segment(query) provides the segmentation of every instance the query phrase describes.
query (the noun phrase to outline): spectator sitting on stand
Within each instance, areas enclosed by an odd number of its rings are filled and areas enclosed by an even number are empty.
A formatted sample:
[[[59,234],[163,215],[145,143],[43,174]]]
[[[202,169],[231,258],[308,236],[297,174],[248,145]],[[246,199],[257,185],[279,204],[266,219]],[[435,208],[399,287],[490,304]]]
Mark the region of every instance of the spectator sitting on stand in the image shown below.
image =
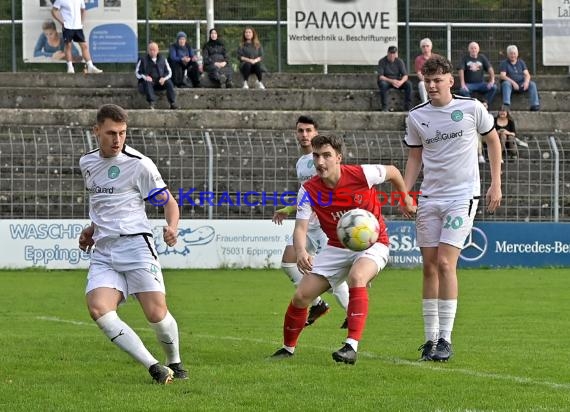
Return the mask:
[[[172,70],[172,81],[176,87],[189,87],[200,88],[200,75],[201,75],[195,51],[188,43],[186,33],[182,31],[177,34],[176,41],[169,46],[169,56],[168,61]],[[185,70],[187,74],[187,79],[185,76]]]

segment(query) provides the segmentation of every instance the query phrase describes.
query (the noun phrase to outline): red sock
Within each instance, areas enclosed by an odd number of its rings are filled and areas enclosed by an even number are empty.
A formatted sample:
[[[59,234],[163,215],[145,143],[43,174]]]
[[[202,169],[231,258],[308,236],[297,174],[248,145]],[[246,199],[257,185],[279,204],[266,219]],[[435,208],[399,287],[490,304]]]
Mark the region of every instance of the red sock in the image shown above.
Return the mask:
[[[357,341],[360,341],[365,325],[368,312],[368,292],[366,287],[355,287],[349,289],[349,300],[347,309],[348,321],[348,337]]]
[[[298,308],[293,306],[292,301],[288,307],[287,311],[285,315],[283,328],[284,344],[285,346],[296,347],[298,339],[305,325],[308,313],[307,308]]]

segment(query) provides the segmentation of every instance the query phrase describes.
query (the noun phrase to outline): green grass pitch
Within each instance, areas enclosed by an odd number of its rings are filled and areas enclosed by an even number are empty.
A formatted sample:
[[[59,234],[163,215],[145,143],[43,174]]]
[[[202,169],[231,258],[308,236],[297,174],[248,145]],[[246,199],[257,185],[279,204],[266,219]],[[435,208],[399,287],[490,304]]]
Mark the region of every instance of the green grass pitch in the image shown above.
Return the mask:
[[[0,271],[0,411],[316,411],[558,411],[570,409],[570,270],[562,269],[463,270],[459,272],[460,297],[453,339],[455,355],[449,363],[419,363],[417,348],[423,341],[420,270],[386,269],[370,288],[370,312],[360,348],[356,366],[334,364],[330,353],[341,347],[345,332],[339,328],[345,316],[331,294],[324,295],[333,310],[303,332],[294,358],[272,362],[266,358],[280,347],[283,315],[294,289],[280,270],[165,270],[169,307],[179,323],[182,357],[190,373],[190,379],[165,386],[153,385],[147,371],[106,339],[89,317],[84,302],[85,271]],[[118,311],[160,360],[164,357],[136,302],[131,300]]]

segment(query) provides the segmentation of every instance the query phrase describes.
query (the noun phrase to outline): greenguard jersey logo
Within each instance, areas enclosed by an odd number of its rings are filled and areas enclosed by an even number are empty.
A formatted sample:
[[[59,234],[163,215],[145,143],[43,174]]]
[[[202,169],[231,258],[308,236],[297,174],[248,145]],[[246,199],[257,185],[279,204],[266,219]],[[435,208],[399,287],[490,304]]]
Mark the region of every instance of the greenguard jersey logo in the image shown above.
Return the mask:
[[[307,161],[307,168],[310,169],[314,167],[314,163],[313,159],[311,159]]]
[[[451,113],[451,119],[456,122],[458,122],[462,120],[463,118],[463,112],[459,110],[456,110]]]
[[[108,173],[108,177],[111,179],[115,179],[119,176],[120,172],[120,170],[117,166],[113,166],[109,168]]]
[[[153,264],[151,264],[150,271],[153,274],[157,274],[159,271],[157,266]]]

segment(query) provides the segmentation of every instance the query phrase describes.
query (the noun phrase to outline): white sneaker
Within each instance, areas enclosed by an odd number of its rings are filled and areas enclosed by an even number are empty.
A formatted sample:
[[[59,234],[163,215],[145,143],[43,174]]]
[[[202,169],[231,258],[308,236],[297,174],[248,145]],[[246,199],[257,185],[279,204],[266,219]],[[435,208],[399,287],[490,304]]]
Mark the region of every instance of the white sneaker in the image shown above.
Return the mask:
[[[245,89],[249,89],[249,86],[247,81],[244,81],[242,88]]]
[[[74,74],[75,72],[73,66],[69,67],[68,65],[67,72],[69,74]]]
[[[519,139],[520,138],[515,138],[516,145],[521,146],[527,148],[529,147],[528,143]]]
[[[92,74],[98,74],[103,73],[103,70],[99,69],[95,66],[94,65],[87,68],[87,73]]]
[[[479,155],[478,157],[478,161],[481,165],[482,164],[486,163],[485,159],[483,155]]]
[[[258,81],[256,81],[255,85],[257,89],[265,89],[265,87],[262,82]]]

